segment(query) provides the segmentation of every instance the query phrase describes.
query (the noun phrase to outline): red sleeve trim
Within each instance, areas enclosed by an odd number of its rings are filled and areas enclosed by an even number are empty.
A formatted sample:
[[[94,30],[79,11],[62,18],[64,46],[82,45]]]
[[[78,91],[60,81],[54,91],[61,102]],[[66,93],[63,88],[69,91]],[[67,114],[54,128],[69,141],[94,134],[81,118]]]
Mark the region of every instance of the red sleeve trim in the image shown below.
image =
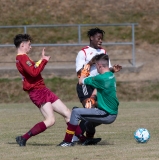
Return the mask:
[[[86,53],[85,49],[86,49],[90,48],[87,46],[81,49],[84,53],[85,55],[85,62],[86,60]]]

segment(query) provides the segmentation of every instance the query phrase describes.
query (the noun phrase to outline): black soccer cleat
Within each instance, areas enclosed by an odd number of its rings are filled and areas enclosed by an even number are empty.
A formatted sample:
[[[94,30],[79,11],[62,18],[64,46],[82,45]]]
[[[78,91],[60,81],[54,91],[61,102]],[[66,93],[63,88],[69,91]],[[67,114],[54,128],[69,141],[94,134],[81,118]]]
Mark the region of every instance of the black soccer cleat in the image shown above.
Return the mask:
[[[69,147],[74,146],[74,143],[72,142],[66,142],[64,141],[57,145],[58,146],[65,147]]]
[[[19,146],[26,146],[26,138],[25,140],[22,136],[18,136],[17,138],[16,136],[16,141],[18,145],[19,143]]]
[[[90,139],[86,139],[86,141],[81,144],[85,146],[90,145],[95,145],[102,140],[100,139],[102,138],[88,138]]]

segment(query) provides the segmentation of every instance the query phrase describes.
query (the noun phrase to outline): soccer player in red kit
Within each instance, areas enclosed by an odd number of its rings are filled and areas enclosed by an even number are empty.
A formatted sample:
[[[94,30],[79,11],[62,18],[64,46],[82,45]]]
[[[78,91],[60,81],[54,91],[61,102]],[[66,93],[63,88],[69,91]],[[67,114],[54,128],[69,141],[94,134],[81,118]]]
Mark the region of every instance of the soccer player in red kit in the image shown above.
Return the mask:
[[[41,75],[41,73],[46,65],[50,58],[50,56],[46,56],[45,53],[45,47],[42,51],[42,56],[40,60],[36,63],[29,58],[28,54],[31,48],[31,44],[32,38],[27,34],[19,34],[14,37],[14,43],[17,49],[16,64],[16,66],[22,77],[23,89],[25,91],[28,93],[30,98],[34,104],[38,107],[44,118],[44,121],[42,121],[38,123],[32,128],[22,136],[18,136],[16,137],[16,141],[19,145],[20,146],[26,146],[26,143],[28,139],[44,131],[55,123],[55,119],[54,112],[56,112],[63,116],[65,120],[67,125],[69,125],[70,117],[71,113],[70,111],[60,99],[50,90],[46,87],[43,79]],[[79,126],[77,126],[77,130],[73,133],[80,139],[80,142],[84,145],[90,145],[95,144],[101,140],[101,139],[98,138],[88,139],[83,135],[81,130]],[[67,146],[72,146],[75,144],[71,143],[68,143]]]
[[[45,86],[44,81],[41,75],[41,73],[48,62],[50,58],[50,56],[46,56],[45,53],[45,47],[42,51],[42,55],[41,58],[40,63],[37,64],[30,59],[28,55],[29,52],[31,48],[31,44],[32,38],[27,34],[19,34],[14,37],[14,43],[17,49],[16,62],[16,66],[22,77],[23,89],[24,91],[28,92],[29,96],[33,103],[37,106],[44,117],[44,121],[42,121],[38,123],[32,128],[27,132],[24,135],[16,137],[16,141],[19,145],[20,146],[25,146],[26,142],[29,138],[38,134],[45,131],[48,128],[55,124],[55,119],[54,112],[56,112],[63,116],[67,124],[69,122],[71,113],[70,111],[65,105],[58,97],[57,95],[56,95]]]

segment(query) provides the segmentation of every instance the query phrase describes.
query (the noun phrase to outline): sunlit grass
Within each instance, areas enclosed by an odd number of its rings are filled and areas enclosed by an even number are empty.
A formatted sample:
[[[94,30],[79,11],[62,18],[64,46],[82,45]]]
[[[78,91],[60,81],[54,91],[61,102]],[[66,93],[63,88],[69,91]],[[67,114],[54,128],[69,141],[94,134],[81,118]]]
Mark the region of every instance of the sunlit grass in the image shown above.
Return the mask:
[[[81,160],[85,159],[96,160],[101,160],[106,159],[110,160],[114,159],[125,160],[131,160],[148,159],[155,160],[159,158],[158,146],[158,135],[159,131],[158,124],[159,119],[158,114],[158,110],[159,102],[121,102],[119,108],[119,112],[118,116],[116,120],[113,124],[107,125],[102,125],[96,128],[96,132],[95,137],[101,137],[102,141],[98,145],[94,146],[87,146],[87,147],[78,145],[68,148],[57,147],[56,145],[60,143],[63,139],[65,134],[66,126],[64,119],[59,115],[55,113],[56,121],[55,125],[44,132],[36,136],[31,138],[27,143],[26,147],[20,147],[16,144],[15,139],[16,135],[21,135],[28,131],[34,125],[38,122],[42,121],[43,118],[36,106],[30,103],[26,103],[22,104],[19,103],[15,104],[0,104],[0,126],[1,130],[0,135],[0,151],[1,149],[0,155],[2,160],[10,160],[14,159],[19,160],[23,159],[24,160],[32,159],[41,160],[47,159],[48,160],[74,160],[76,159]],[[133,134],[138,127],[143,127],[148,129],[150,131],[151,137],[148,143],[144,144],[138,144],[134,139]],[[81,105],[77,102],[70,102],[65,104],[71,109],[74,105],[81,107]]]

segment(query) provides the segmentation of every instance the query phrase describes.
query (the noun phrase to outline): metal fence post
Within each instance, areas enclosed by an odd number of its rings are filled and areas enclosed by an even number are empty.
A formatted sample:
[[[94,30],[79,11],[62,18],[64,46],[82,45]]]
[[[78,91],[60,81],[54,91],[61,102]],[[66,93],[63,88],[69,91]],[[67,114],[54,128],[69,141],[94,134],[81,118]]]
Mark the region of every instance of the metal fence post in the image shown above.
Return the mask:
[[[133,67],[136,67],[135,56],[135,28],[133,23],[132,26],[132,61]]]
[[[81,25],[79,23],[78,28],[78,44],[82,43],[81,42]]]
[[[27,28],[28,27],[24,26],[24,31],[25,35],[27,32]]]

